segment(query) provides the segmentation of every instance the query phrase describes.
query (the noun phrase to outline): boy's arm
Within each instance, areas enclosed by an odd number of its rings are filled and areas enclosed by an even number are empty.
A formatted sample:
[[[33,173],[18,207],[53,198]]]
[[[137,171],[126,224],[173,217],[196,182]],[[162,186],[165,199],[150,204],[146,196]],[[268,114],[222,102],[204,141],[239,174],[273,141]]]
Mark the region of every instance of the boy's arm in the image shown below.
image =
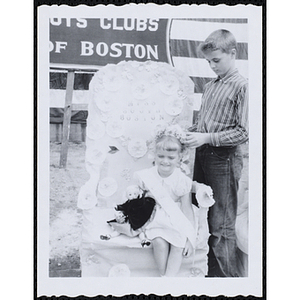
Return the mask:
[[[196,148],[201,146],[205,144],[211,144],[211,135],[210,133],[188,132],[186,134],[186,142],[185,142],[189,147]]]
[[[241,88],[241,89],[237,95],[236,116],[236,126],[231,129],[222,131],[215,133],[211,133],[211,146],[236,146],[245,142],[248,140],[248,97],[249,99],[248,90],[248,84]]]
[[[237,96],[236,117],[236,125],[234,128],[218,132],[212,133],[207,133],[191,132],[186,134],[186,143],[191,147],[197,148],[205,144],[209,144],[217,147],[221,146],[225,146],[229,147],[238,145],[243,143],[248,140],[248,87],[246,84],[240,91]]]

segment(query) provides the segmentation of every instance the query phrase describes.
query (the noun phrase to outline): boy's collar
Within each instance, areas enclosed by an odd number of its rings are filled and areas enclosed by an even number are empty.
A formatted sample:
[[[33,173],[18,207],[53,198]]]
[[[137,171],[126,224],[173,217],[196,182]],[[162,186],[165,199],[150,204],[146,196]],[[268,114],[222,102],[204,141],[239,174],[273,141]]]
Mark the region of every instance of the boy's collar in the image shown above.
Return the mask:
[[[237,73],[238,73],[238,69],[236,68],[234,68],[234,69],[230,71],[222,78],[219,76],[213,81],[215,82],[220,81],[226,84],[228,80],[232,77]]]

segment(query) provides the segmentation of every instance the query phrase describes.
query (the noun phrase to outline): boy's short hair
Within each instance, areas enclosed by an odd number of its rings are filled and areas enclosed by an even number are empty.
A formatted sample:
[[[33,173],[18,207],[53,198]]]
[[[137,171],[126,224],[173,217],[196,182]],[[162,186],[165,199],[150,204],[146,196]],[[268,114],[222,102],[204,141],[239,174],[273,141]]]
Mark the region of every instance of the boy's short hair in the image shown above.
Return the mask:
[[[222,52],[229,53],[232,49],[236,49],[236,44],[237,46],[236,40],[234,36],[230,31],[224,29],[220,29],[211,33],[204,42],[200,44],[200,50],[204,53],[208,51],[212,51],[221,50]]]

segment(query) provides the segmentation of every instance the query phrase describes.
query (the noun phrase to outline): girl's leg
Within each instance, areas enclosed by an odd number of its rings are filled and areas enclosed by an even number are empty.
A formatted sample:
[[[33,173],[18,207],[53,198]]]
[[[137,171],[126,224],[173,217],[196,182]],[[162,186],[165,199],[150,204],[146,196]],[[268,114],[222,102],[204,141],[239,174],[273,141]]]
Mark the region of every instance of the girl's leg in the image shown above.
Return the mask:
[[[153,251],[155,260],[157,264],[159,271],[161,275],[165,275],[166,268],[169,252],[169,243],[163,239],[159,237],[154,239],[153,239],[152,243],[153,247]]]
[[[172,245],[170,245],[170,251],[168,259],[166,271],[165,276],[170,277],[175,277],[177,274],[181,266],[182,260],[183,255],[182,257],[183,248],[176,247]]]

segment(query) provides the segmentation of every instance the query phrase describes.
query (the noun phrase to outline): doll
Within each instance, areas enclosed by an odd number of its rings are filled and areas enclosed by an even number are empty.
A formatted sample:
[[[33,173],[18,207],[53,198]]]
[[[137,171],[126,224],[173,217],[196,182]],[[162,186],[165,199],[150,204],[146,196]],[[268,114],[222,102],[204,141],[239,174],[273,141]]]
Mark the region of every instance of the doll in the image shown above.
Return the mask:
[[[126,196],[127,200],[126,202],[115,207],[115,218],[106,222],[114,229],[113,233],[104,235],[100,235],[101,240],[109,240],[122,234],[133,237],[135,236],[139,236],[141,243],[142,247],[146,246],[150,246],[150,241],[146,237],[144,232],[144,228],[148,222],[153,212],[155,205],[155,201],[153,198],[145,196],[145,193],[136,185],[132,185],[127,187],[126,192]]]

